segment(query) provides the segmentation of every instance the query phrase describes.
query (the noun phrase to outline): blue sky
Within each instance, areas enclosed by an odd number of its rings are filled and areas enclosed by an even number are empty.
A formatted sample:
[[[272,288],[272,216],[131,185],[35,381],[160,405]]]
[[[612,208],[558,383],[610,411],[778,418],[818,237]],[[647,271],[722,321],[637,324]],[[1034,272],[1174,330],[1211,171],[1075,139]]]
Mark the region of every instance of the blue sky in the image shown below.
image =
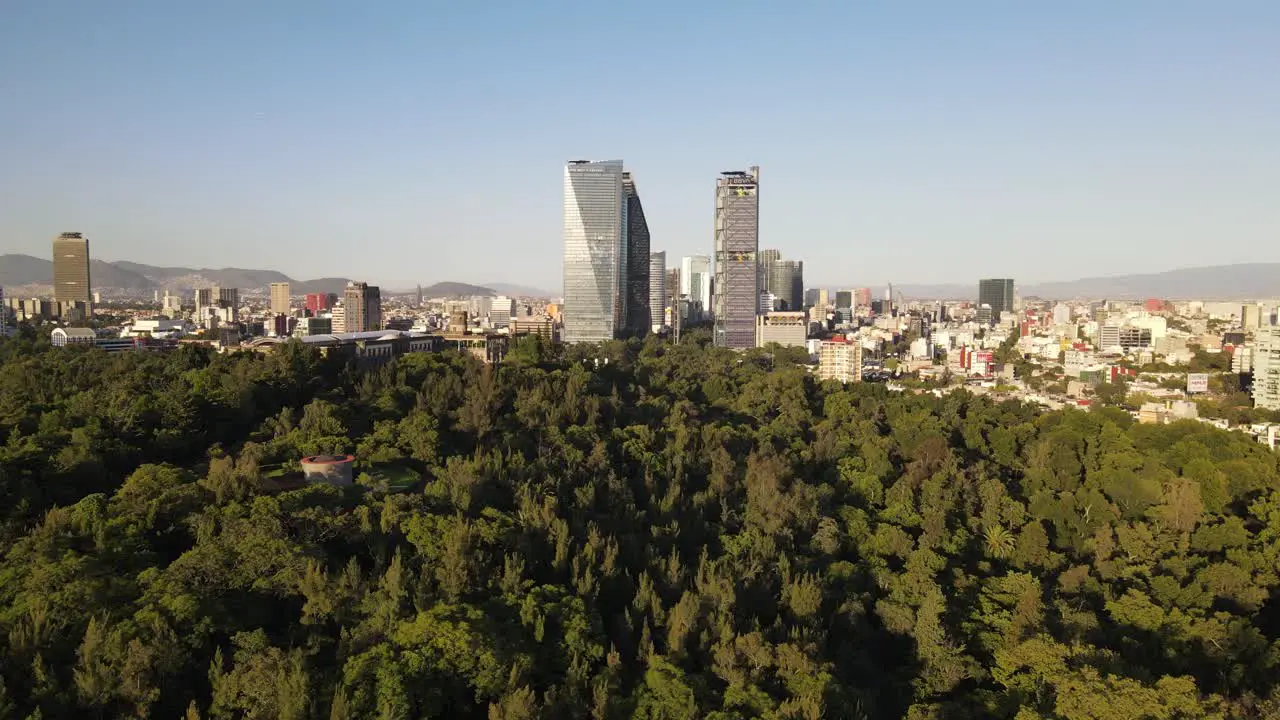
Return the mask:
[[[8,0],[0,4],[0,251],[48,256],[51,236],[74,229],[90,236],[96,257],[164,265],[265,267],[300,278],[340,274],[396,287],[442,280],[519,282],[554,289],[560,285],[562,163],[570,158],[624,159],[637,178],[655,245],[675,257],[711,251],[713,187],[718,171],[761,164],[761,244],[805,261],[808,285],[972,281],[982,275],[1007,275],[1029,282],[1245,261],[1280,261],[1280,2],[1262,1],[896,2],[516,2],[229,0],[202,3],[165,0]]]

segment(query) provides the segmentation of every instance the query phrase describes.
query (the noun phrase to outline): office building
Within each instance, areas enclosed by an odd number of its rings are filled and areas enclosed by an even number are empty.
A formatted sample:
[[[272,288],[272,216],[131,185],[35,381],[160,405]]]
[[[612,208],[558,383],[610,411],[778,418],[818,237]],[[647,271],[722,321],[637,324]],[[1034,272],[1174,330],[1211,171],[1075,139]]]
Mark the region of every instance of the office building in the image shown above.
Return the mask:
[[[305,310],[307,315],[311,317],[317,316],[331,308],[336,300],[336,296],[328,293],[309,293],[305,295]]]
[[[623,161],[594,161],[570,161],[564,169],[564,187],[563,338],[565,342],[599,342],[621,336],[626,316],[625,281],[627,277],[627,202],[623,186]]]
[[[1253,385],[1252,390],[1255,407],[1271,410],[1280,410],[1280,327],[1270,326],[1258,330],[1252,354]]]
[[[687,297],[690,301],[698,303],[702,312],[711,312],[711,256],[699,255],[682,257],[678,294]]]
[[[623,190],[626,200],[626,232],[624,241],[626,262],[625,281],[626,290],[624,332],[629,335],[639,337],[648,333],[652,324],[651,297],[651,267],[650,236],[642,205],[631,173],[624,171],[622,176]],[[664,264],[661,269],[663,284],[665,284],[665,253]]]
[[[819,364],[818,375],[820,380],[834,380],[845,383],[862,381],[862,347],[858,342],[848,340],[843,337],[838,336],[821,343],[819,350]]]
[[[757,257],[759,238],[759,168],[754,166],[748,171],[730,171],[722,173],[717,182],[715,212],[715,285],[713,297],[714,345],[736,349],[746,349],[754,346],[757,308],[759,302]]]
[[[370,332],[383,329],[380,292],[380,288],[366,283],[350,281],[343,292],[343,326],[346,333]]]
[[[789,311],[803,310],[804,305],[803,262],[782,260],[779,250],[761,250],[758,265],[760,294],[773,295],[776,307],[762,308],[762,311],[782,310]]]
[[[979,307],[985,305],[991,308],[991,322],[994,322],[1000,318],[1002,313],[1014,311],[1015,288],[1013,279],[1004,278],[1002,279],[983,279],[979,281],[978,298]]]
[[[1242,328],[1246,331],[1257,330],[1261,324],[1261,307],[1255,303],[1242,305],[1241,316],[1241,322]]]
[[[646,304],[650,312],[649,323],[651,332],[659,332],[666,323],[665,317],[667,304],[666,269],[666,252],[650,253],[648,262],[649,294]]]
[[[770,279],[769,275],[773,264],[781,260],[781,252],[776,249],[760,249],[757,253],[757,294],[762,299],[758,309],[759,313],[769,312],[775,309],[772,304],[765,304],[764,296],[770,294]]]
[[[77,232],[63,232],[52,242],[53,262],[54,297],[63,309],[59,314],[68,320],[73,313],[77,319],[90,316],[93,297],[91,285],[89,240]]]
[[[516,303],[514,298],[507,296],[499,295],[490,300],[488,314],[490,325],[494,328],[507,328],[516,314]]]
[[[92,303],[92,293],[90,277],[90,262],[89,241],[79,232],[65,232],[53,240],[54,294],[55,302],[79,302],[87,304]]]
[[[291,301],[290,284],[287,282],[276,282],[270,284],[270,309],[273,314],[278,315],[288,315],[291,311]]]
[[[854,307],[870,308],[872,300],[872,294],[870,288],[863,287],[855,290],[853,295]]]
[[[808,328],[808,318],[806,313],[802,311],[775,311],[762,314],[757,317],[757,327],[756,346],[763,348],[771,343],[775,343],[784,347],[805,347]]]

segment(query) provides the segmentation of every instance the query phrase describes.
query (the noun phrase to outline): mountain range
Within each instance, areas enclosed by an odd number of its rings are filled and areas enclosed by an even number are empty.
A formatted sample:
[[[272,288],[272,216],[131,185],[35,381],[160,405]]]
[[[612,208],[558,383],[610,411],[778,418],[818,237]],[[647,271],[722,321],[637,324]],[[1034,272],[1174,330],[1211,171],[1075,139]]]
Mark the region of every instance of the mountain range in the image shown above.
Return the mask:
[[[349,279],[336,277],[299,281],[277,271],[239,268],[198,268],[153,266],[127,261],[109,262],[91,259],[90,270],[93,289],[106,292],[147,292],[158,290],[180,292],[198,288],[214,286],[239,288],[243,291],[265,291],[273,282],[289,282],[292,294],[321,293],[341,293]],[[19,254],[0,255],[0,287],[36,286],[47,287],[52,285],[53,265],[52,260]],[[424,297],[436,297],[504,294],[515,296],[548,297],[553,294],[530,287],[506,283],[479,285],[456,282],[440,282],[423,288]],[[417,292],[415,288],[387,294],[413,295]]]
[[[1051,299],[1094,298],[1136,299],[1147,298],[1181,299],[1186,298],[1233,300],[1280,296],[1280,263],[1253,263],[1190,268],[1151,273],[1093,277],[1069,281],[1017,285],[1018,295]],[[348,279],[336,277],[297,281],[277,271],[259,269],[160,267],[125,261],[110,262],[91,260],[91,275],[94,288],[106,291],[140,292],[166,289],[176,292],[211,286],[234,287],[247,291],[265,290],[273,282],[290,282],[292,294],[319,292],[341,293]],[[0,255],[0,287],[49,286],[52,281],[52,260],[18,254]],[[425,297],[505,294],[518,297],[551,297],[559,294],[512,283],[489,283],[482,285],[457,282],[441,282],[422,288]],[[930,299],[970,299],[976,296],[977,281],[968,284],[898,285],[894,288],[907,298]],[[415,288],[387,294],[413,295]]]
[[[1018,296],[1050,299],[1098,298],[1119,299],[1143,299],[1147,298],[1225,300],[1271,298],[1280,296],[1280,263],[1251,263],[1179,269],[1161,272],[1094,277],[1075,280],[1015,285]],[[977,280],[969,284],[895,285],[894,289],[906,298],[929,299],[974,299],[977,294]]]

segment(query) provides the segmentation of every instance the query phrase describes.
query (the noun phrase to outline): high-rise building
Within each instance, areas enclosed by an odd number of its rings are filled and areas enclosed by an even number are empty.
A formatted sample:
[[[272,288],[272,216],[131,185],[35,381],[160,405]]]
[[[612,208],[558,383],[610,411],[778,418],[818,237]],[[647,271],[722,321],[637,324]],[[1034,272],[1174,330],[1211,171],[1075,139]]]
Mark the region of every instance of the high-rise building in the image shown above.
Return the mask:
[[[678,294],[685,296],[691,301],[698,304],[701,313],[711,313],[711,257],[704,255],[695,255],[682,258],[680,273],[680,283]]]
[[[516,303],[513,297],[499,295],[492,298],[489,303],[489,308],[487,313],[491,326],[495,328],[507,328],[516,314]]]
[[[759,168],[754,166],[748,171],[730,171],[722,173],[717,182],[715,213],[715,256],[714,323],[713,338],[717,346],[739,349],[752,348],[755,343],[756,316],[759,302],[757,257],[759,240]]]
[[[1014,280],[1010,278],[993,278],[979,280],[978,299],[979,307],[986,305],[991,308],[992,322],[996,321],[1001,317],[1001,313],[1014,311],[1015,289]]]
[[[233,320],[238,314],[239,304],[239,292],[238,288],[216,288],[218,306],[223,309],[229,310],[229,314]]]
[[[380,288],[366,283],[352,281],[347,284],[343,294],[344,320],[344,333],[365,332],[383,329],[380,293]]]
[[[7,324],[8,308],[4,300],[3,288],[0,286],[0,337],[7,336]]]
[[[63,232],[52,242],[53,256],[54,294],[57,303],[84,303],[87,307],[92,301],[89,240],[78,232]]]
[[[594,161],[570,161],[564,169],[564,184],[563,341],[568,342],[598,342],[621,336],[626,316],[626,304],[628,204],[623,187],[623,161]]]
[[[638,337],[648,333],[652,324],[651,297],[651,267],[650,236],[642,205],[631,173],[623,171],[623,189],[626,199],[626,272],[625,276],[626,300],[626,317],[624,328],[626,333]],[[665,252],[663,254],[662,280],[665,285]],[[659,306],[659,314],[663,306]]]
[[[651,331],[658,332],[666,324],[665,317],[667,292],[666,283],[667,272],[665,251],[649,254],[648,269],[649,283],[647,305],[650,311],[649,323]]]
[[[270,284],[270,310],[275,315],[288,315],[291,311],[291,302],[290,283],[286,282],[276,282]]]
[[[1253,385],[1252,390],[1255,407],[1271,410],[1280,410],[1280,327],[1268,326],[1258,330],[1252,354]]]
[[[862,347],[858,342],[847,340],[841,336],[828,341],[823,341],[820,346],[818,375],[820,380],[835,380],[845,383],[862,381]]]
[[[853,293],[853,298],[854,306],[857,307],[869,308],[872,300],[872,294],[870,288],[863,287],[856,289]]]
[[[308,293],[305,297],[305,306],[306,314],[311,317],[317,316],[331,308],[333,304],[333,295],[326,293]]]
[[[767,263],[762,263],[761,268],[764,274],[763,292],[773,295],[783,311],[798,311],[804,309],[803,261],[783,260],[779,258]]]
[[[1259,305],[1255,303],[1251,303],[1242,305],[1241,318],[1241,324],[1243,329],[1247,331],[1256,330],[1261,326],[1261,309]]]
[[[770,273],[775,262],[781,261],[781,252],[776,249],[760,249],[757,253],[757,293],[762,296],[771,293],[770,286]],[[771,307],[761,307],[760,312],[773,311]]]

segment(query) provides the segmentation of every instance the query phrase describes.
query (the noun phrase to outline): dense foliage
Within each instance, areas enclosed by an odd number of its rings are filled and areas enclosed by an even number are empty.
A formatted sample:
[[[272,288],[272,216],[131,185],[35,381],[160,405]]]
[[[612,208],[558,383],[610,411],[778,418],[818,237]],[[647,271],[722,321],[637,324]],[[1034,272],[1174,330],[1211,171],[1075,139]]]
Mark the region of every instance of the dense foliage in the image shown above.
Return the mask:
[[[631,718],[1263,718],[1280,716],[1280,598],[1280,474],[1276,456],[1241,436],[1194,423],[1136,426],[1122,410],[1041,412],[968,395],[894,394],[877,385],[827,386],[780,358],[715,350],[699,342],[570,348],[567,357],[527,340],[499,367],[451,353],[413,355],[365,372],[290,343],[272,354],[219,356],[191,346],[167,355],[53,349],[24,338],[0,345],[0,543],[0,718]],[[400,495],[374,485],[268,493],[259,484],[263,468],[318,451],[351,451],[367,462],[407,462],[425,473],[425,486]]]

